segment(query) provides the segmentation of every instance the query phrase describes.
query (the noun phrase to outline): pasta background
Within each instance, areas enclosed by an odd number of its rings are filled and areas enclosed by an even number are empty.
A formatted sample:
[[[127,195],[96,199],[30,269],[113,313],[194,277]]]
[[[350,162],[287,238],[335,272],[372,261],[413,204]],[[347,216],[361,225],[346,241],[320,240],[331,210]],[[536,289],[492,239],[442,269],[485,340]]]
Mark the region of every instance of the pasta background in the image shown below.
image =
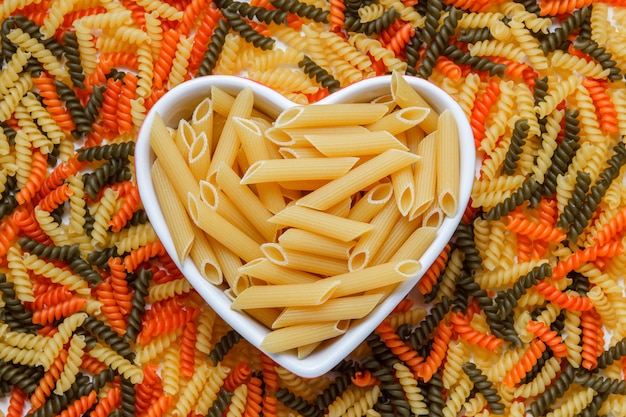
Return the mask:
[[[623,359],[626,355],[626,304],[624,290],[624,168],[626,163],[625,4],[613,0],[464,1],[454,0],[356,2],[279,0],[251,2],[194,0],[110,1],[5,0],[0,6],[0,294],[0,415],[66,416],[256,415],[411,415],[626,415]],[[271,363],[217,317],[186,282],[156,238],[141,204],[132,192],[134,138],[146,113],[172,86],[195,76],[223,73],[241,75],[265,82],[298,104],[312,103],[354,81],[394,71],[430,78],[458,100],[471,121],[480,158],[471,202],[446,254],[432,268],[428,284],[419,286],[362,345],[327,375],[306,381]],[[212,121],[216,136],[225,128],[223,119]]]

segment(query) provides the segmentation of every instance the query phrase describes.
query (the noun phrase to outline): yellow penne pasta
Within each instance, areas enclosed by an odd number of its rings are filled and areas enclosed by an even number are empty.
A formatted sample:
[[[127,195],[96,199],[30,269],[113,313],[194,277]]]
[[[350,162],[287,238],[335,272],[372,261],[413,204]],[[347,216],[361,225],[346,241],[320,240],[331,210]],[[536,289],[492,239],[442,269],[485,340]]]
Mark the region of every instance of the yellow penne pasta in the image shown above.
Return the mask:
[[[213,135],[213,101],[208,97],[207,97],[196,105],[192,114],[190,123],[196,135],[204,133],[208,139],[211,139]],[[212,143],[209,142],[209,149],[213,149]]]
[[[181,119],[177,127],[171,136],[173,137],[176,145],[179,150],[181,155],[185,156],[188,155],[189,148],[193,142],[195,136],[195,132],[192,127],[190,123],[185,119]]]
[[[266,141],[263,135],[262,123],[259,121],[234,117],[235,128],[241,142],[243,151],[249,164],[252,164],[257,161],[270,159],[271,155]],[[259,198],[271,213],[275,213],[281,210],[285,207],[285,202],[279,184],[267,183],[269,184],[261,184],[257,185],[257,191]]]
[[[402,244],[415,229],[421,226],[421,219],[410,220],[406,217],[401,217],[391,231],[386,240],[385,244],[375,255],[371,261],[372,265],[382,264],[388,261]]]
[[[198,183],[192,173],[183,157],[174,143],[160,115],[156,114],[154,118],[154,122],[150,134],[150,144],[156,156],[160,161],[162,167],[173,186],[179,199],[183,204],[187,204],[187,197],[188,193],[198,196],[200,192]]]
[[[241,212],[222,190],[218,190],[216,186],[206,181],[201,181],[200,184],[201,195],[200,193],[201,200],[225,219],[232,224],[236,225],[242,231],[257,242],[262,243],[265,239],[253,225]]]
[[[208,281],[214,285],[220,285],[223,281],[223,275],[221,265],[209,241],[203,232],[199,228],[194,228],[194,241],[189,253],[189,256],[197,267],[203,277],[205,277]]]
[[[356,157],[340,157],[336,158],[325,158],[321,160],[317,158],[285,159],[270,159],[258,161],[251,164],[249,168],[241,179],[241,184],[250,184],[274,182],[289,181],[330,180],[338,178],[342,176],[351,169],[358,160]]]
[[[192,219],[196,225],[243,259],[247,262],[253,259],[264,256],[263,255],[258,244],[247,235],[226,220],[195,195],[190,193],[188,196],[188,210]]]
[[[233,117],[251,117],[254,100],[253,91],[249,88],[245,88],[238,93],[230,109],[223,128],[216,145],[212,158],[209,170],[209,173],[216,171],[222,162],[231,167],[234,162],[241,142],[236,134]]]
[[[437,141],[437,192],[439,205],[446,215],[452,217],[455,213],[457,209],[459,186],[460,155],[458,130],[452,114],[449,110],[445,110],[441,114],[438,120]]]
[[[347,260],[355,243],[351,241],[346,242],[320,235],[319,234],[296,228],[289,228],[282,233],[278,238],[278,242],[282,248],[292,250],[310,253],[334,258]]]
[[[424,213],[435,199],[437,160],[436,156],[437,146],[436,142],[437,138],[436,133],[431,133],[418,143],[417,152],[422,158],[422,162],[414,166],[414,183],[415,197],[410,212],[411,218],[416,218]]]
[[[300,206],[293,205],[286,208],[269,219],[269,222],[283,226],[297,227],[302,229],[345,242],[353,240],[372,229],[371,225],[349,219],[339,217],[326,213]]]
[[[392,134],[385,131],[381,131],[373,132],[367,131],[351,134],[343,134],[339,136],[332,134],[308,134],[304,136],[310,143],[324,155],[328,157],[336,157],[362,155],[372,155],[381,153],[389,149],[409,150]]]
[[[167,176],[162,167],[159,158],[153,163],[152,170],[152,178],[156,194],[166,222],[171,225],[171,234],[178,259],[181,263],[189,254],[194,242],[194,228],[189,218],[184,205],[176,198],[172,198],[176,193],[173,186]]]
[[[399,71],[393,71],[391,78],[391,94],[396,104],[403,108],[414,106],[417,106],[430,109],[423,121],[419,124],[427,133],[431,133],[437,129],[438,114],[421,96],[416,90],[412,88]]]
[[[375,185],[361,198],[352,206],[347,218],[354,220],[365,222],[369,222],[385,205],[389,201],[393,194],[393,186],[388,182]]]
[[[279,146],[309,146],[311,143],[305,137],[305,135],[325,135],[334,136],[355,135],[367,133],[368,129],[362,126],[354,125],[341,125],[339,126],[315,126],[300,128],[283,128],[271,127],[265,132],[267,139]]]
[[[276,240],[277,225],[267,222],[272,216],[272,214],[246,185],[242,185],[241,180],[237,174],[226,164],[222,163],[218,168],[216,178],[218,184],[229,199],[239,208],[242,213],[259,232],[263,236],[264,240],[270,242]]]
[[[383,104],[361,103],[351,103],[349,104],[325,104],[293,107],[284,111],[277,117],[274,125],[278,128],[292,128],[311,127],[330,126],[353,125],[362,125],[374,123],[387,113],[388,107]]]
[[[195,178],[199,181],[204,179],[207,175],[210,163],[210,145],[205,133],[201,132],[200,134],[196,135],[189,148],[187,157],[190,169]]]
[[[409,152],[399,150],[391,149],[377,156],[353,169],[342,177],[332,181],[298,200],[296,204],[302,206],[320,210],[324,210],[375,182],[395,172],[420,160],[420,157]]]
[[[323,276],[331,276],[348,272],[348,265],[346,260],[339,259],[303,252],[286,249],[275,243],[266,243],[261,245],[261,249],[266,258],[280,266]]]
[[[343,320],[359,319],[370,313],[375,306],[381,301],[383,294],[372,294],[331,299],[318,306],[306,307],[291,307],[285,308],[272,324],[272,328],[275,329],[299,324],[324,321]]]
[[[391,180],[394,191],[394,194],[396,205],[402,215],[408,215],[413,205],[415,193],[415,189],[413,167],[407,166],[391,174]]]
[[[415,260],[404,260],[399,262],[390,262],[365,268],[361,270],[347,273],[327,278],[323,281],[339,281],[340,283],[336,288],[332,297],[341,297],[360,293],[383,287],[404,281],[414,276],[421,270],[421,264]]]
[[[350,271],[356,271],[362,269],[367,266],[375,254],[384,243],[392,228],[397,222],[401,215],[396,205],[395,201],[391,200],[385,205],[385,208],[376,215],[370,223],[374,229],[358,240],[358,241],[351,253],[348,262],[348,267]]]
[[[299,284],[273,285],[262,285],[249,287],[238,295],[231,307],[235,309],[269,308],[280,307],[297,306],[318,305],[323,303],[331,297],[335,289],[340,283],[320,280],[313,283]]]
[[[319,276],[305,272],[287,268],[280,266],[266,258],[257,258],[239,267],[239,274],[246,275],[252,278],[257,278],[269,284],[281,285],[283,284],[310,283],[319,280]]]
[[[224,278],[228,284],[234,296],[235,296],[249,286],[249,282],[246,276],[243,276],[238,272],[243,263],[240,257],[234,252],[214,238],[207,235],[207,239],[213,251],[222,271]]]
[[[346,332],[349,322],[339,322],[307,324],[286,327],[272,331],[265,337],[260,346],[266,352],[271,353],[284,351],[295,348],[299,346],[311,344],[336,337]]]
[[[395,262],[407,259],[420,259],[435,238],[437,233],[437,227],[432,227],[424,226],[416,229],[404,242],[392,257],[391,256],[390,262]]]
[[[323,158],[326,156],[320,152],[315,148],[311,146],[300,146],[298,147],[282,147],[278,149],[279,154],[286,159],[311,158]]]
[[[430,112],[430,108],[423,107],[409,106],[395,111],[385,116],[376,122],[367,126],[368,129],[372,131],[386,131],[393,135],[396,135],[418,125],[420,123],[427,117]]]

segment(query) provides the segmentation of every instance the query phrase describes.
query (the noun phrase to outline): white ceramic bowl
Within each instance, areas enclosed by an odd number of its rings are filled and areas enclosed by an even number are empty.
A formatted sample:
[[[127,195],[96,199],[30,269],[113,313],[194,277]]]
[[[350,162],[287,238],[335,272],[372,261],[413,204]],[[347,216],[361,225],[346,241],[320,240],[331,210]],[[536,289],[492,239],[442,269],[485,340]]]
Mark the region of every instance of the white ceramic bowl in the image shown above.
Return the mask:
[[[280,365],[303,377],[316,377],[329,371],[359,345],[411,290],[448,242],[460,221],[465,206],[468,202],[474,177],[475,161],[474,142],[470,126],[463,112],[454,99],[432,83],[419,78],[406,76],[407,80],[438,113],[449,108],[457,123],[460,139],[460,179],[459,208],[455,216],[445,218],[433,243],[420,259],[422,270],[415,276],[399,285],[396,291],[389,296],[367,317],[353,324],[345,334],[327,342],[306,358],[298,359],[295,354],[287,352],[269,355]],[[157,112],[168,126],[176,127],[180,118],[189,118],[196,104],[210,94],[210,87],[214,85],[233,95],[247,87],[252,87],[255,97],[255,107],[274,118],[284,109],[296,105],[273,90],[256,82],[241,77],[216,75],[197,78],[181,84],[164,95],[150,110],[139,133],[135,150],[135,163],[138,186],[144,207],[155,230],[167,251],[176,261],[176,254],[171,235],[166,224],[151,180],[150,169],[154,156],[149,143],[149,131]],[[258,347],[269,330],[245,314],[231,309],[231,302],[220,289],[210,284],[202,277],[192,261],[188,259],[177,265],[196,290],[223,319],[254,346]],[[366,102],[390,92],[391,76],[380,76],[358,82],[336,92],[318,103],[337,103]]]

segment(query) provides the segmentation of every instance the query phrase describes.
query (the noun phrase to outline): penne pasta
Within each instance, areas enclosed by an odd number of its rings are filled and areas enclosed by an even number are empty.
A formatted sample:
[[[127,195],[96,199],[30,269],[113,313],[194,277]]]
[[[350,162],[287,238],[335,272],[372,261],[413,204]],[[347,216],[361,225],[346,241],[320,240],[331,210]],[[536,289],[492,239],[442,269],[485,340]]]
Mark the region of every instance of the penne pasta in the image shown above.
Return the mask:
[[[437,138],[436,133],[431,133],[418,143],[417,150],[417,154],[422,157],[422,162],[414,166],[414,185],[415,195],[410,212],[411,219],[421,216],[430,206],[435,199],[437,166],[437,146],[436,142]]]
[[[437,143],[438,147],[437,152],[437,186],[438,204],[446,215],[451,217],[455,214],[457,207],[459,184],[460,155],[458,131],[451,112],[447,110],[442,112],[438,120]]]
[[[340,259],[348,259],[351,251],[356,242],[350,241],[346,242],[320,235],[316,233],[296,228],[289,228],[282,233],[278,238],[278,242],[282,248]]]
[[[437,130],[438,114],[421,96],[418,92],[414,90],[400,72],[394,71],[391,77],[391,94],[395,103],[402,108],[417,106],[424,108],[428,108],[430,110],[424,119],[419,125],[427,133],[431,133]]]
[[[284,309],[272,324],[271,328],[274,329],[306,323],[340,320],[360,319],[370,313],[377,304],[381,301],[383,294],[371,294],[331,299],[317,306],[305,307],[288,307]]]
[[[228,165],[222,164],[218,168],[216,178],[218,184],[223,192],[239,209],[244,216],[255,228],[261,235],[265,241],[274,241],[276,237],[277,227],[267,221],[273,215],[247,186],[241,184],[239,176]]]
[[[194,242],[190,249],[189,256],[197,267],[203,277],[213,285],[221,285],[223,281],[222,265],[217,256],[205,234],[199,228],[194,228]]]
[[[360,270],[367,266],[372,258],[384,243],[392,228],[397,222],[401,215],[394,200],[390,200],[380,212],[374,217],[370,223],[373,227],[373,230],[358,240],[358,241],[351,253],[348,262],[348,270],[353,271]]]
[[[255,259],[241,266],[238,270],[240,275],[246,275],[252,278],[257,278],[267,283],[276,285],[310,283],[319,280],[319,277],[313,274],[283,267],[264,257]]]
[[[301,128],[278,128],[274,126],[269,128],[265,133],[268,140],[280,146],[308,146],[312,144],[306,139],[305,135],[316,135],[333,136],[335,137],[349,135],[355,135],[367,133],[368,129],[362,126],[354,125],[342,125],[338,126],[313,126]]]
[[[288,147],[281,147],[278,151],[281,156],[286,159],[311,158],[323,158],[328,155],[323,154],[315,148],[311,146]]]
[[[213,101],[208,97],[207,97],[196,105],[192,114],[190,123],[197,136],[203,132],[208,139],[212,139],[213,135]],[[209,141],[208,145],[209,151],[213,149],[212,143]]]
[[[393,194],[393,186],[388,182],[374,185],[362,198],[361,198],[352,206],[347,218],[354,220],[365,222],[369,222],[385,205],[389,201]]]
[[[317,158],[283,159],[270,159],[254,162],[245,173],[241,180],[241,184],[251,184],[288,181],[329,180],[338,178],[342,176],[351,169],[358,160],[356,157],[340,157],[336,158],[325,158],[321,160]]]
[[[397,208],[403,216],[409,215],[411,208],[412,208],[415,196],[415,189],[413,168],[411,166],[407,166],[391,174],[391,181],[394,191],[394,195]],[[414,164],[419,166],[419,163]]]
[[[267,259],[283,267],[293,269],[323,276],[328,276],[340,274],[348,272],[348,266],[345,260],[304,252],[285,249],[278,244],[274,243],[265,243],[260,247]]]
[[[263,255],[258,244],[247,235],[226,220],[197,197],[190,193],[188,196],[188,210],[192,219],[196,225],[243,259],[247,262],[253,259],[264,256]]]
[[[248,162],[252,164],[257,161],[270,159],[271,155],[266,141],[263,134],[262,122],[244,118],[234,117],[235,128],[241,142],[242,148]],[[271,213],[275,213],[281,210],[285,207],[285,203],[280,186],[277,184],[269,183],[267,184],[257,184],[257,191],[259,198]]]
[[[295,348],[299,346],[304,346],[336,337],[345,333],[349,323],[340,321],[336,322],[325,322],[297,325],[271,331],[264,339],[259,346],[268,353],[280,352]]]
[[[330,277],[323,280],[332,282],[337,281],[340,283],[336,288],[333,294],[334,298],[357,294],[404,281],[412,277],[421,270],[421,264],[415,260],[405,260],[397,262],[390,262],[372,266],[356,271]]]
[[[374,132],[368,131],[349,134],[343,134],[339,136],[332,134],[309,134],[305,135],[306,140],[326,157],[341,157],[379,154],[389,149],[408,150],[394,135],[386,131],[378,131]]]
[[[189,166],[193,174],[197,181],[203,180],[207,175],[210,163],[210,144],[205,133],[201,132],[200,134],[196,135],[189,148],[187,157]]]
[[[432,227],[424,226],[416,229],[403,243],[391,258],[389,262],[395,262],[407,259],[420,259],[435,238],[437,233],[437,227]]]
[[[324,210],[344,199],[365,188],[369,185],[395,172],[420,160],[420,157],[409,152],[399,150],[391,149],[377,156],[353,169],[342,177],[332,181],[298,200],[295,204],[319,210]]]
[[[271,285],[260,285],[250,287],[241,292],[233,302],[231,308],[236,309],[272,308],[279,307],[317,305],[322,304],[331,297],[335,289],[339,286],[339,282],[333,281],[320,280],[313,283],[299,284]]]
[[[192,248],[194,241],[194,228],[189,218],[184,205],[176,198],[171,197],[176,194],[173,186],[168,178],[161,165],[159,158],[153,163],[151,173],[155,191],[165,219],[168,225],[172,225],[172,238],[178,259],[181,262],[188,256]]]
[[[410,106],[396,110],[370,125],[366,126],[370,131],[385,131],[393,135],[397,135],[419,124],[427,117],[431,110],[430,108],[424,107]]]
[[[276,119],[274,125],[277,128],[293,128],[350,125],[361,125],[370,124],[378,120],[387,113],[388,107],[383,104],[361,103],[350,103],[348,104],[326,104],[303,106],[296,106],[283,111]]]
[[[178,197],[182,204],[187,204],[187,194],[199,195],[199,186],[181,153],[178,150],[167,128],[160,115],[156,114],[154,118],[154,123],[150,132],[150,144],[164,171],[171,182]]]
[[[216,172],[220,164],[224,163],[229,166],[233,165],[241,142],[236,134],[233,117],[240,117],[248,118],[252,113],[254,98],[251,88],[245,88],[238,93],[228,113],[225,123],[218,140],[214,151],[209,169],[209,173]]]
[[[346,242],[353,240],[372,229],[372,226],[366,223],[356,221],[300,206],[293,205],[286,208],[272,217],[268,221],[271,223],[283,226],[295,227]]]

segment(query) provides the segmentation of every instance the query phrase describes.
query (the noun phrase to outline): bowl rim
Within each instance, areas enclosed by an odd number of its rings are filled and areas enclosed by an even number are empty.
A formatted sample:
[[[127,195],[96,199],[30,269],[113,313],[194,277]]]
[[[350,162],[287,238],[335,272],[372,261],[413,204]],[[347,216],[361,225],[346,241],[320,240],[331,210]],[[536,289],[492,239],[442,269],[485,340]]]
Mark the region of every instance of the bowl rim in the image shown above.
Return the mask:
[[[298,359],[292,352],[265,353],[281,366],[302,377],[310,378],[319,376],[331,370],[354,350],[413,288],[448,243],[461,219],[470,197],[475,172],[476,154],[473,136],[469,122],[462,109],[452,97],[430,81],[408,75],[402,75],[437,112],[446,108],[450,110],[457,124],[459,135],[460,154],[458,208],[454,216],[445,218],[439,228],[435,239],[420,259],[422,266],[421,271],[410,279],[403,282],[365,318],[351,323],[350,328],[345,334],[320,347],[306,358]],[[167,125],[172,126],[171,120],[179,120],[182,110],[172,104],[186,100],[188,96],[206,97],[213,85],[232,93],[247,87],[253,88],[256,102],[264,102],[260,107],[270,113],[298,105],[271,88],[244,77],[228,75],[207,75],[187,81],[170,90],[157,101],[147,114],[138,132],[134,160],[137,185],[148,217],[157,235],[168,253],[175,254],[172,238],[164,219],[150,176],[153,154],[149,144],[150,128],[157,113],[161,114]],[[213,310],[251,344],[262,351],[259,346],[264,336],[270,330],[246,314],[230,308],[230,301],[219,287],[215,286],[204,279],[188,257],[182,263],[172,254],[172,259],[191,284]],[[379,97],[378,91],[389,88],[392,75],[382,75],[358,81],[343,88],[312,105],[356,102],[356,97],[366,94]],[[173,110],[176,115],[163,116],[163,112]],[[191,116],[187,104],[186,117]]]

